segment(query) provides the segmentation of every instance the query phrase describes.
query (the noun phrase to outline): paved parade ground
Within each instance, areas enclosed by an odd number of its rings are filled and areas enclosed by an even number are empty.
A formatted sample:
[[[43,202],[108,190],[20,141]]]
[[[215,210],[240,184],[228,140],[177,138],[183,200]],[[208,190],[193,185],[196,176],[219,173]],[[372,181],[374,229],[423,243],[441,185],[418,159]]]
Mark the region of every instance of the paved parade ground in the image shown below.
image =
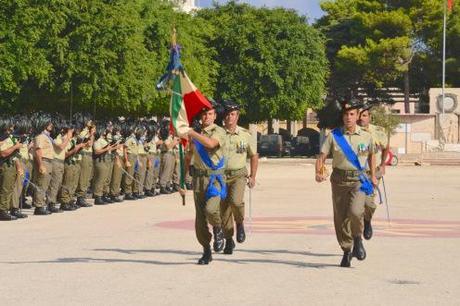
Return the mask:
[[[388,223],[385,205],[378,206],[374,223],[375,235],[371,241],[364,241],[368,258],[363,263],[353,259],[351,268],[338,268],[342,253],[333,233],[331,194],[329,181],[319,185],[314,180],[314,167],[305,160],[271,160],[261,162],[257,187],[252,193],[252,225],[247,221],[248,240],[242,245],[238,244],[233,255],[213,254],[213,262],[208,266],[195,265],[202,252],[193,232],[194,207],[191,192],[187,196],[187,204],[184,208],[177,194],[90,208],[43,217],[29,215],[29,219],[0,223],[0,270],[2,283],[0,290],[2,305],[317,305],[441,305],[458,305],[460,296],[460,266],[458,259],[460,248],[460,167],[401,166],[387,170],[386,185],[389,196],[391,224]]]

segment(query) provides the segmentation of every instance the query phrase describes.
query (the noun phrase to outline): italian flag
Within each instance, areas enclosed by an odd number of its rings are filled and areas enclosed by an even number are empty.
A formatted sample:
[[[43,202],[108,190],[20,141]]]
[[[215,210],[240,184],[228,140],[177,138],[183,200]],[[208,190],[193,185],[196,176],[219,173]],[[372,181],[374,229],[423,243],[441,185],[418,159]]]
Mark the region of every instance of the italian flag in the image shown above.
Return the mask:
[[[190,124],[195,116],[200,113],[203,108],[210,108],[212,107],[210,103],[196,87],[191,81],[185,71],[176,71],[173,72],[172,96],[170,106],[170,112],[172,131],[177,135],[183,139],[179,147],[180,175],[180,187],[185,191],[185,156],[184,149],[187,145],[187,139],[184,138],[190,128]],[[185,206],[185,198],[182,194],[183,204]]]
[[[195,116],[204,108],[211,108],[212,106],[209,102],[191,81],[185,71],[180,71],[175,74],[173,78],[172,95],[170,106],[171,123],[174,131],[180,138],[187,133],[190,128],[190,124]]]

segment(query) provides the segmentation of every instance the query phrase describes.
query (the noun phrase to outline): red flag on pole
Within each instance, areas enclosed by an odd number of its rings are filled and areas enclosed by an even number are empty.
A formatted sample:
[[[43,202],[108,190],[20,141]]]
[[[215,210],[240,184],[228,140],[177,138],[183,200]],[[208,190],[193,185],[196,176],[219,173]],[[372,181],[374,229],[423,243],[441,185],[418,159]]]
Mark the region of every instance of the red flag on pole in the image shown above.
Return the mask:
[[[452,11],[454,4],[454,0],[448,0],[448,10],[451,11]]]

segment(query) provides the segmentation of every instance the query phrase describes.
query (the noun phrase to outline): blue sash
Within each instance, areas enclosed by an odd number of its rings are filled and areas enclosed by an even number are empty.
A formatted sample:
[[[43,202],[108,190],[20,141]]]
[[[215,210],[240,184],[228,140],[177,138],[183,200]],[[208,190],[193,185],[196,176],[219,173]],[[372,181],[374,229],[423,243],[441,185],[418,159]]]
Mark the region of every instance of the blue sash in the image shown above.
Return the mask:
[[[160,160],[159,159],[155,159],[154,164],[154,168],[158,168],[160,165]]]
[[[332,131],[332,133],[336,142],[350,163],[356,168],[357,168],[360,173],[359,178],[361,185],[360,190],[367,195],[372,195],[374,191],[373,185],[369,178],[364,174],[365,170],[361,165],[359,161],[358,157],[350,145],[346,140],[340,128],[337,128]]]
[[[24,188],[25,188],[29,182],[30,176],[30,172],[27,170],[26,169],[24,176],[23,185],[22,183],[23,187]]]
[[[211,198],[218,196],[222,199],[225,199],[227,195],[227,187],[222,174],[211,174],[209,178],[209,184],[208,184],[205,197],[206,201]],[[193,142],[198,153],[201,159],[206,166],[212,170],[215,171],[223,169],[225,165],[225,160],[223,156],[220,160],[217,165],[214,165],[207,151],[203,145],[199,142],[194,139],[193,138]],[[220,186],[220,191],[214,186],[214,182],[217,180]]]

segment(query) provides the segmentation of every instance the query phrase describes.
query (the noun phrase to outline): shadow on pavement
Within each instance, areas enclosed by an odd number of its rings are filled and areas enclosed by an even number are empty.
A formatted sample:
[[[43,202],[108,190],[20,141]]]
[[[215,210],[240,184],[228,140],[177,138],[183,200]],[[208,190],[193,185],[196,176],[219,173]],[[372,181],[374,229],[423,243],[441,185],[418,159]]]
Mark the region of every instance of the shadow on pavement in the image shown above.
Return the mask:
[[[212,257],[214,261],[219,261],[231,263],[242,264],[258,263],[265,264],[276,264],[292,266],[300,268],[317,268],[338,267],[338,265],[336,264],[316,263],[312,263],[300,261],[281,260],[271,259],[225,259]]]
[[[192,251],[180,250],[173,250],[169,249],[159,250],[150,249],[146,250],[139,250],[121,249],[117,248],[115,249],[92,249],[92,251],[114,252],[119,253],[127,254],[144,253],[152,253],[167,254],[188,255],[192,255],[197,256],[201,255],[201,252]]]
[[[115,259],[103,258],[81,257],[77,257],[75,258],[58,258],[54,260],[32,261],[3,262],[10,264],[42,264],[53,263],[62,264],[85,263],[133,263],[142,264],[163,265],[189,265],[196,264],[193,262],[167,262],[151,260],[145,260],[123,259]]]
[[[197,257],[195,258],[188,258],[183,261],[177,262],[150,260],[123,259],[119,258],[104,258],[82,257],[58,258],[54,260],[28,261],[4,262],[10,264],[40,264],[55,263],[62,264],[85,263],[128,263],[141,264],[162,265],[166,266],[171,265],[196,265],[196,260],[200,257],[201,252],[182,250],[165,249],[161,250],[149,249],[138,249],[140,250],[113,248],[115,249],[94,249],[91,251],[104,252],[112,252],[131,255],[138,253],[169,254],[180,255],[187,255]],[[213,254],[213,260],[219,262],[224,262],[238,264],[249,264],[253,263],[266,264],[275,264],[292,266],[302,268],[316,268],[337,267],[337,264],[319,263],[312,263],[300,261],[262,258],[264,259],[249,259],[239,258],[222,254]],[[270,249],[270,250],[243,250],[235,250],[236,254],[241,253],[270,254],[293,254],[305,256],[332,257],[339,256],[335,254],[325,254],[308,252]]]
[[[265,250],[261,249],[260,250],[242,249],[236,249],[235,252],[244,252],[262,254],[278,253],[279,254],[290,254],[307,256],[324,257],[339,257],[342,255],[334,254],[329,254],[317,253],[306,251],[294,251],[282,249],[269,250]]]

